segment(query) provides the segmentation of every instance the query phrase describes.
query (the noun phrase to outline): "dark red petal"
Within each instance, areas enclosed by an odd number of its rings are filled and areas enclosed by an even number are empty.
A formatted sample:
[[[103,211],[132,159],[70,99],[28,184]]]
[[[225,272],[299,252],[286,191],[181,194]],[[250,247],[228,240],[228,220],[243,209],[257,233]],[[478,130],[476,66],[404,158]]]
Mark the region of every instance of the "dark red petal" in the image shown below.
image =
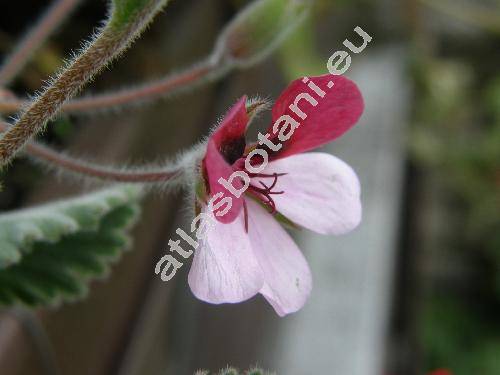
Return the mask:
[[[301,79],[292,82],[277,100],[273,108],[272,115],[273,122],[268,131],[275,143],[283,143],[283,148],[272,156],[276,159],[314,149],[330,142],[344,134],[359,120],[364,108],[364,103],[361,93],[355,83],[342,76],[334,76],[329,74],[321,76],[308,78],[327,94],[322,98]],[[273,124],[283,115],[289,115],[301,124],[294,132],[291,138],[284,142],[279,141],[273,130]],[[308,117],[303,120],[288,108],[295,102],[297,96],[303,93],[309,94],[319,103],[315,107],[305,100],[300,100],[299,107]],[[329,82],[333,82],[333,88],[328,88]]]
[[[205,157],[203,160],[203,164],[208,180],[210,197],[212,197],[219,193],[224,194],[219,198],[213,201],[215,207],[219,201],[225,197],[231,198],[232,205],[230,210],[224,216],[216,216],[217,212],[225,211],[226,205],[221,206],[219,210],[214,210],[215,217],[222,223],[229,223],[235,220],[242,208],[243,204],[243,198],[237,198],[222,185],[218,181],[221,177],[228,181],[234,169],[225,160],[219,151],[213,139],[210,139],[208,143]],[[240,180],[235,179],[233,183],[236,189],[240,189],[243,185]]]
[[[232,163],[237,159],[242,156],[245,146],[245,132],[249,119],[247,114],[246,105],[247,98],[244,95],[228,112],[222,121],[211,136],[210,139],[214,141],[218,149],[226,160]]]

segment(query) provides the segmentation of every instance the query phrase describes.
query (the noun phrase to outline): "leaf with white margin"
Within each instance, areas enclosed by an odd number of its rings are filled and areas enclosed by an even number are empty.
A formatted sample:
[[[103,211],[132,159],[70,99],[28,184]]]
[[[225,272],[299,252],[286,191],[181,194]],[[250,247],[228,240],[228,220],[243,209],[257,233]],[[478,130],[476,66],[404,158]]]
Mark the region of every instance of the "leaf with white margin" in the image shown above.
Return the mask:
[[[80,197],[0,215],[0,304],[9,305],[19,302],[28,305],[52,305],[63,300],[73,300],[86,294],[88,281],[93,278],[103,276],[108,272],[110,263],[118,258],[122,251],[128,248],[130,240],[126,232],[139,213],[139,201],[142,194],[140,187],[123,185]]]

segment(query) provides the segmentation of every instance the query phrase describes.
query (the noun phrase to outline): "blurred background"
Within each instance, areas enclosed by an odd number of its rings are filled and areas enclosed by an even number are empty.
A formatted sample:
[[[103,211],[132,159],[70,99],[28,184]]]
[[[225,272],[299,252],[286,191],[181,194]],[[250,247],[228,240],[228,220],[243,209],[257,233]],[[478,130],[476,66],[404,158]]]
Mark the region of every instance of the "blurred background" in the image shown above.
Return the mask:
[[[312,15],[271,58],[250,69],[237,71],[217,82],[151,105],[112,113],[62,117],[51,125],[42,138],[55,147],[107,163],[148,161],[172,155],[199,140],[235,100],[244,94],[276,98],[290,80],[303,76],[326,73],[326,62],[346,38],[357,44],[356,26],[360,26],[374,38],[365,51],[355,56],[347,76],[356,81],[364,95],[367,109],[361,121],[351,132],[325,149],[349,163],[358,172],[363,188],[364,220],[359,229],[343,237],[323,237],[302,231],[294,233],[311,266],[315,286],[307,305],[299,312],[282,319],[259,297],[238,305],[211,306],[194,299],[187,284],[188,265],[171,281],[163,284],[154,273],[154,265],[167,249],[167,243],[177,227],[189,223],[181,194],[152,194],[143,202],[144,213],[134,230],[134,245],[105,280],[94,282],[87,300],[37,312],[49,341],[36,334],[16,315],[4,310],[0,319],[0,375],[29,374],[191,374],[198,369],[216,371],[230,364],[243,370],[256,365],[279,374],[400,375],[426,374],[437,369],[447,369],[454,375],[500,375],[500,81],[500,2],[496,0],[317,0]],[[130,51],[86,88],[85,94],[147,81],[198,62],[209,54],[220,30],[248,1],[228,0],[174,0]],[[87,0],[44,46],[11,87],[20,97],[33,92],[105,17],[105,0]],[[80,193],[83,186],[65,178],[58,179],[21,157],[2,175],[3,190],[0,194],[0,210],[5,211]],[[51,2],[45,0],[21,0],[0,4],[0,59],[4,56]],[[263,116],[262,127],[271,118]],[[59,371],[50,363],[55,358]]]

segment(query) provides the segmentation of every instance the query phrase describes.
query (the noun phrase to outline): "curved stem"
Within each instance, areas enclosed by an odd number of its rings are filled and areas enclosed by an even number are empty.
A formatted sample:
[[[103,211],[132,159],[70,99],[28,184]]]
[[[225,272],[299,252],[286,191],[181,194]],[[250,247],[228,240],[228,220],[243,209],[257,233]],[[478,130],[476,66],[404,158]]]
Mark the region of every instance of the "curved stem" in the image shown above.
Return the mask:
[[[203,63],[202,65],[196,66],[181,73],[176,75],[166,77],[160,80],[140,86],[115,92],[104,93],[96,96],[79,98],[69,102],[63,106],[62,110],[73,113],[81,112],[91,110],[99,110],[115,108],[126,104],[135,103],[169,94],[175,91],[202,79],[216,70],[210,63]]]
[[[31,142],[27,144],[25,151],[30,155],[41,161],[73,173],[102,180],[118,182],[139,183],[156,183],[167,182],[180,176],[182,170],[165,170],[145,171],[119,169],[107,166],[103,166],[76,159],[58,152],[44,145],[37,143]],[[4,131],[8,129],[9,125],[0,121],[0,131]]]
[[[134,104],[167,96],[187,88],[209,80],[211,76],[220,77],[229,70],[229,67],[219,66],[214,62],[208,59],[180,73],[174,75],[170,75],[153,82],[122,90],[104,93],[93,96],[77,98],[70,100],[62,105],[61,110],[66,113],[74,114],[91,111],[99,111],[108,110],[130,104]],[[0,113],[14,113],[29,102],[18,98],[8,98],[0,101]]]
[[[79,4],[81,0],[56,0],[38,22],[26,35],[18,44],[16,48],[13,52],[4,62],[0,68],[0,86],[4,86],[11,82],[26,64],[36,51],[53,31],[59,26],[74,9]]]
[[[13,126],[8,129],[0,140],[0,166],[7,164],[15,155],[34,135],[43,130],[48,121],[57,114],[63,103],[75,95],[79,90],[111,61],[123,52],[140,34],[167,2],[169,0],[148,0],[141,3],[141,10],[129,15],[126,8],[114,8],[108,21],[94,40],[63,70],[43,92],[39,97],[32,101]]]
[[[53,165],[74,173],[103,180],[119,182],[138,183],[151,183],[166,182],[180,176],[180,171],[150,171],[146,172],[130,170],[116,169],[109,167],[105,167],[85,162],[59,153],[46,146],[33,143],[29,143],[26,148],[29,154]]]

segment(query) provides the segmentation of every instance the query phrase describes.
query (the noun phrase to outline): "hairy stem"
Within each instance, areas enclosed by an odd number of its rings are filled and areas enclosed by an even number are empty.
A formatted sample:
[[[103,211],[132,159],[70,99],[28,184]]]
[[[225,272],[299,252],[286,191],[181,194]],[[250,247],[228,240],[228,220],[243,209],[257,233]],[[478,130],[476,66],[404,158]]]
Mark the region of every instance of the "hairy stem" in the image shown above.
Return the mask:
[[[164,169],[152,171],[142,171],[130,169],[116,168],[94,164],[71,157],[58,152],[44,145],[37,143],[31,142],[26,145],[25,151],[36,159],[53,167],[59,168],[72,173],[101,180],[118,182],[139,183],[156,183],[167,182],[174,179],[180,175],[182,171],[173,169],[169,170]],[[0,121],[0,132],[6,131],[10,125]]]
[[[148,172],[120,169],[115,169],[111,167],[105,167],[80,160],[59,153],[46,146],[33,143],[29,143],[26,148],[27,152],[31,155],[42,161],[46,162],[52,165],[77,174],[103,180],[119,182],[138,183],[155,183],[166,182],[180,176],[180,171],[146,171]]]
[[[32,101],[13,126],[9,128],[0,141],[0,166],[7,164],[15,155],[34,135],[43,130],[48,121],[57,114],[64,102],[75,95],[93,76],[99,72],[111,61],[126,49],[131,43],[140,34],[153,18],[167,2],[167,0],[148,0],[140,10],[130,15],[126,22],[122,19],[124,15],[116,12],[114,7],[109,20],[92,42],[74,59],[67,66],[38,97]]]
[[[61,110],[66,113],[75,114],[91,111],[103,111],[122,107],[129,104],[141,103],[145,101],[152,100],[172,94],[181,90],[209,80],[207,77],[212,76],[222,76],[228,69],[218,65],[210,60],[205,61],[177,74],[167,76],[159,80],[122,90],[104,93],[92,96],[73,99],[68,101],[62,105]],[[27,101],[16,98],[0,100],[0,113],[12,113],[16,111],[27,103]]]
[[[254,65],[261,61],[277,48],[290,32],[307,16],[309,7],[306,1],[270,0],[252,1],[249,6],[243,9],[220,33],[213,50],[209,57],[201,63],[174,75],[168,75],[158,80],[123,90],[109,92],[87,97],[70,100],[62,105],[61,109],[67,113],[76,113],[92,111],[101,111],[156,99],[175,93],[202,83],[213,81],[222,77],[233,69],[244,69]],[[17,97],[9,98],[0,99],[0,113],[12,113],[25,105],[26,101]],[[147,0],[120,0],[125,3],[129,1],[133,3]],[[269,23],[260,24],[265,21]]]
[[[153,99],[167,95],[177,90],[193,84],[201,80],[211,73],[215,71],[214,67],[207,63],[201,64],[176,75],[168,76],[163,79],[140,86],[115,92],[104,93],[96,96],[79,98],[65,104],[62,109],[67,112],[75,113],[93,110],[101,110],[117,108],[127,104],[138,103],[147,100]]]
[[[24,67],[36,51],[44,42],[47,38],[67,17],[82,0],[56,0],[37,23],[25,36],[17,45],[15,50],[6,59],[0,68],[0,87],[9,84]]]

